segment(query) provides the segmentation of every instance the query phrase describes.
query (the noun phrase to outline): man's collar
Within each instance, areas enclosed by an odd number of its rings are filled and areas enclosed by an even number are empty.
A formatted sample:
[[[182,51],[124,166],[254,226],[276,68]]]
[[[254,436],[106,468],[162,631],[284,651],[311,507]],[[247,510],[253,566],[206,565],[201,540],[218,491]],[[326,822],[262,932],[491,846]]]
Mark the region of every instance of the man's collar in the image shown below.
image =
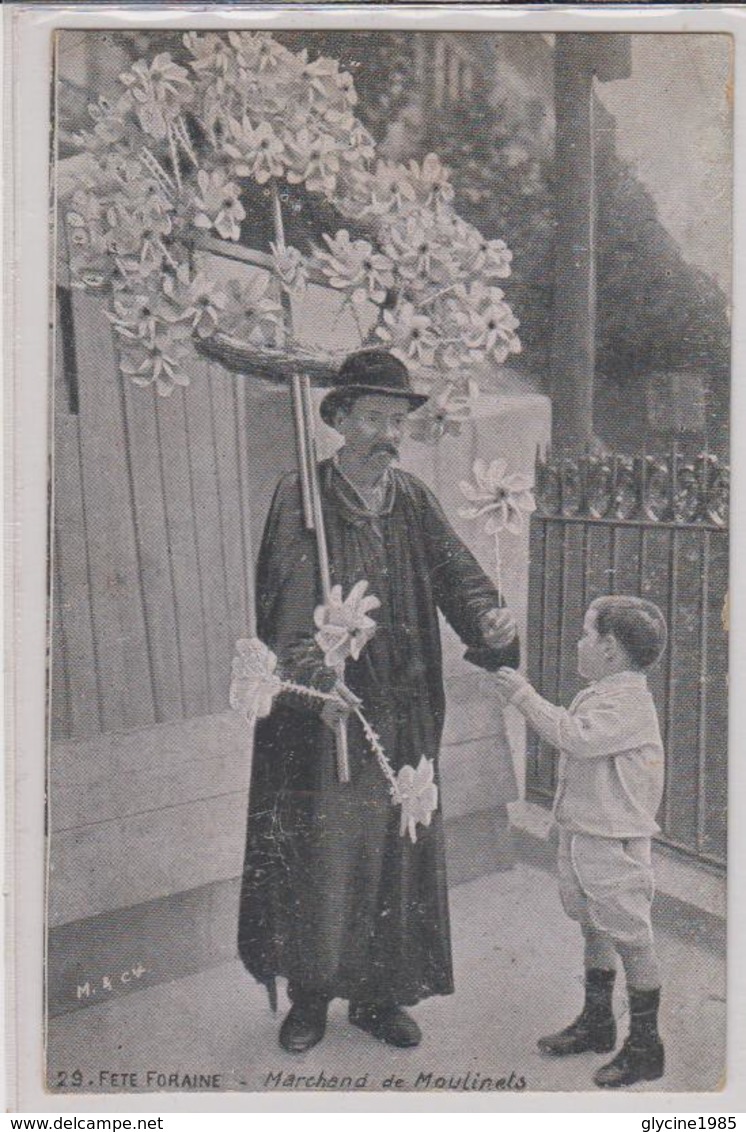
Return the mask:
[[[339,514],[354,525],[367,525],[376,520],[391,514],[394,507],[397,493],[395,472],[391,468],[387,472],[387,489],[383,508],[378,513],[371,511],[353,484],[337,466],[333,458],[324,462],[320,467],[322,483],[328,496],[334,499]]]
[[[332,458],[332,465],[346,488],[354,493],[355,500],[369,515],[378,515],[386,513],[390,510],[392,503],[393,478],[390,467],[386,469],[376,485],[376,489],[382,500],[382,507],[375,511],[370,508],[366,500],[357,487],[341,468],[338,452]]]

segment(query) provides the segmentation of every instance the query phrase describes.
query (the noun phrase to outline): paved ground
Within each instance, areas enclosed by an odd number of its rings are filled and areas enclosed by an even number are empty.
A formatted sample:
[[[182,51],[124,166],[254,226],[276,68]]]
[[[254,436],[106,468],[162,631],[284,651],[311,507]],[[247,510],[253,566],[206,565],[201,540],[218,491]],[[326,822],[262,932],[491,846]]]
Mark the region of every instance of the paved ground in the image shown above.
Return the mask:
[[[183,1075],[218,1075],[221,1090],[255,1090],[277,1086],[282,1074],[364,1079],[363,1088],[377,1088],[393,1074],[409,1089],[443,1088],[440,1077],[473,1089],[487,1078],[516,1085],[523,1077],[526,1091],[571,1091],[592,1089],[591,1074],[605,1059],[594,1054],[561,1060],[541,1058],[535,1050],[536,1036],[561,1027],[574,1017],[581,1000],[578,931],[562,914],[553,878],[540,869],[523,864],[510,871],[495,873],[452,889],[451,904],[457,992],[453,997],[428,1000],[415,1010],[425,1038],[415,1051],[393,1051],[347,1025],[344,1003],[333,1003],[325,1041],[303,1057],[290,1057],[276,1043],[278,1020],[269,1013],[265,995],[235,962],[57,1018],[50,1024],[48,1063],[51,1083],[60,1071],[80,1070],[86,1091],[109,1090],[113,1074],[130,1074],[129,1086],[147,1092],[176,1073],[179,1079],[171,1087],[190,1088]],[[663,1081],[635,1087],[639,1090],[703,1091],[717,1088],[725,1062],[725,960],[705,949],[661,932],[658,942],[665,978],[661,1028],[666,1043],[667,1071]],[[623,994],[618,993],[619,1015],[624,1010]],[[621,1034],[626,1032],[626,1018],[620,1018]]]

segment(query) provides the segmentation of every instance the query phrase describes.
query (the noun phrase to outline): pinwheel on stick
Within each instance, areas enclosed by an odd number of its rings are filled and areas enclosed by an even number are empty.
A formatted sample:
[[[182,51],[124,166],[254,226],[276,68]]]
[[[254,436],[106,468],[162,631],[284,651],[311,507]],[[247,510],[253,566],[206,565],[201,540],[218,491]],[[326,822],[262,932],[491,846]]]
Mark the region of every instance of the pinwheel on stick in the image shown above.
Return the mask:
[[[526,519],[536,508],[529,478],[521,473],[509,473],[506,460],[500,458],[488,463],[480,458],[474,462],[473,469],[474,482],[461,481],[459,487],[470,504],[459,509],[460,516],[470,519],[487,518],[484,528],[485,533],[494,537],[497,588],[502,594],[502,560],[500,542],[500,535],[503,530],[513,534],[520,534],[524,527]]]

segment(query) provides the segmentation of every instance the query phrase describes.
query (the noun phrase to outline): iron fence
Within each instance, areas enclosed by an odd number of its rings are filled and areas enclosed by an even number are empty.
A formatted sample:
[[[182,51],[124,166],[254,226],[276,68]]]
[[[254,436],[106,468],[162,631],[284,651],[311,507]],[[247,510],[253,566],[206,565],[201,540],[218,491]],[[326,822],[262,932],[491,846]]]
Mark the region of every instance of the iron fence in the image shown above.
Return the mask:
[[[724,866],[726,853],[727,707],[728,468],[708,453],[688,461],[675,452],[665,458],[586,457],[576,460],[539,458],[536,470],[537,511],[531,520],[530,551],[528,657],[531,682],[551,701],[567,705],[581,685],[576,666],[576,645],[587,605],[601,594],[630,593],[654,600],[667,616],[670,643],[662,660],[648,675],[661,720],[666,753],[666,785],[659,818],[662,842],[711,865]],[[552,799],[556,781],[556,753],[533,733],[529,735],[527,758],[527,797],[546,804]]]

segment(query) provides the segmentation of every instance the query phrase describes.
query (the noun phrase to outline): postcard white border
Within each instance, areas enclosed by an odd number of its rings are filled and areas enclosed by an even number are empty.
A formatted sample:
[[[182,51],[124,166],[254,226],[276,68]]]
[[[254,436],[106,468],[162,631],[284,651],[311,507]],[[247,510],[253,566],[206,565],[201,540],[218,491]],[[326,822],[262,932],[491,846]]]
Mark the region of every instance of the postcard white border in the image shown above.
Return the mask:
[[[6,127],[5,231],[6,235],[5,310],[6,580],[6,640],[9,677],[6,732],[9,768],[7,881],[10,892],[6,962],[16,964],[6,986],[10,1033],[7,1108],[25,1112],[327,1112],[338,1111],[738,1113],[746,1110],[746,891],[741,863],[746,859],[746,826],[737,809],[746,792],[746,764],[739,750],[746,715],[746,633],[746,604],[735,587],[746,562],[746,523],[742,518],[746,454],[740,441],[746,422],[746,395],[738,378],[746,361],[746,209],[736,207],[734,233],[733,374],[732,607],[729,882],[728,1079],[721,1093],[552,1093],[500,1098],[462,1095],[307,1094],[290,1097],[256,1093],[53,1096],[43,1091],[43,1036],[42,1031],[44,830],[46,523],[48,404],[48,288],[41,282],[49,279],[49,124],[51,36],[58,28],[316,28],[519,31],[728,32],[735,40],[735,202],[746,189],[746,9],[736,7],[468,7],[305,5],[214,8],[146,6],[119,8],[77,4],[60,7],[12,3],[4,8]]]

